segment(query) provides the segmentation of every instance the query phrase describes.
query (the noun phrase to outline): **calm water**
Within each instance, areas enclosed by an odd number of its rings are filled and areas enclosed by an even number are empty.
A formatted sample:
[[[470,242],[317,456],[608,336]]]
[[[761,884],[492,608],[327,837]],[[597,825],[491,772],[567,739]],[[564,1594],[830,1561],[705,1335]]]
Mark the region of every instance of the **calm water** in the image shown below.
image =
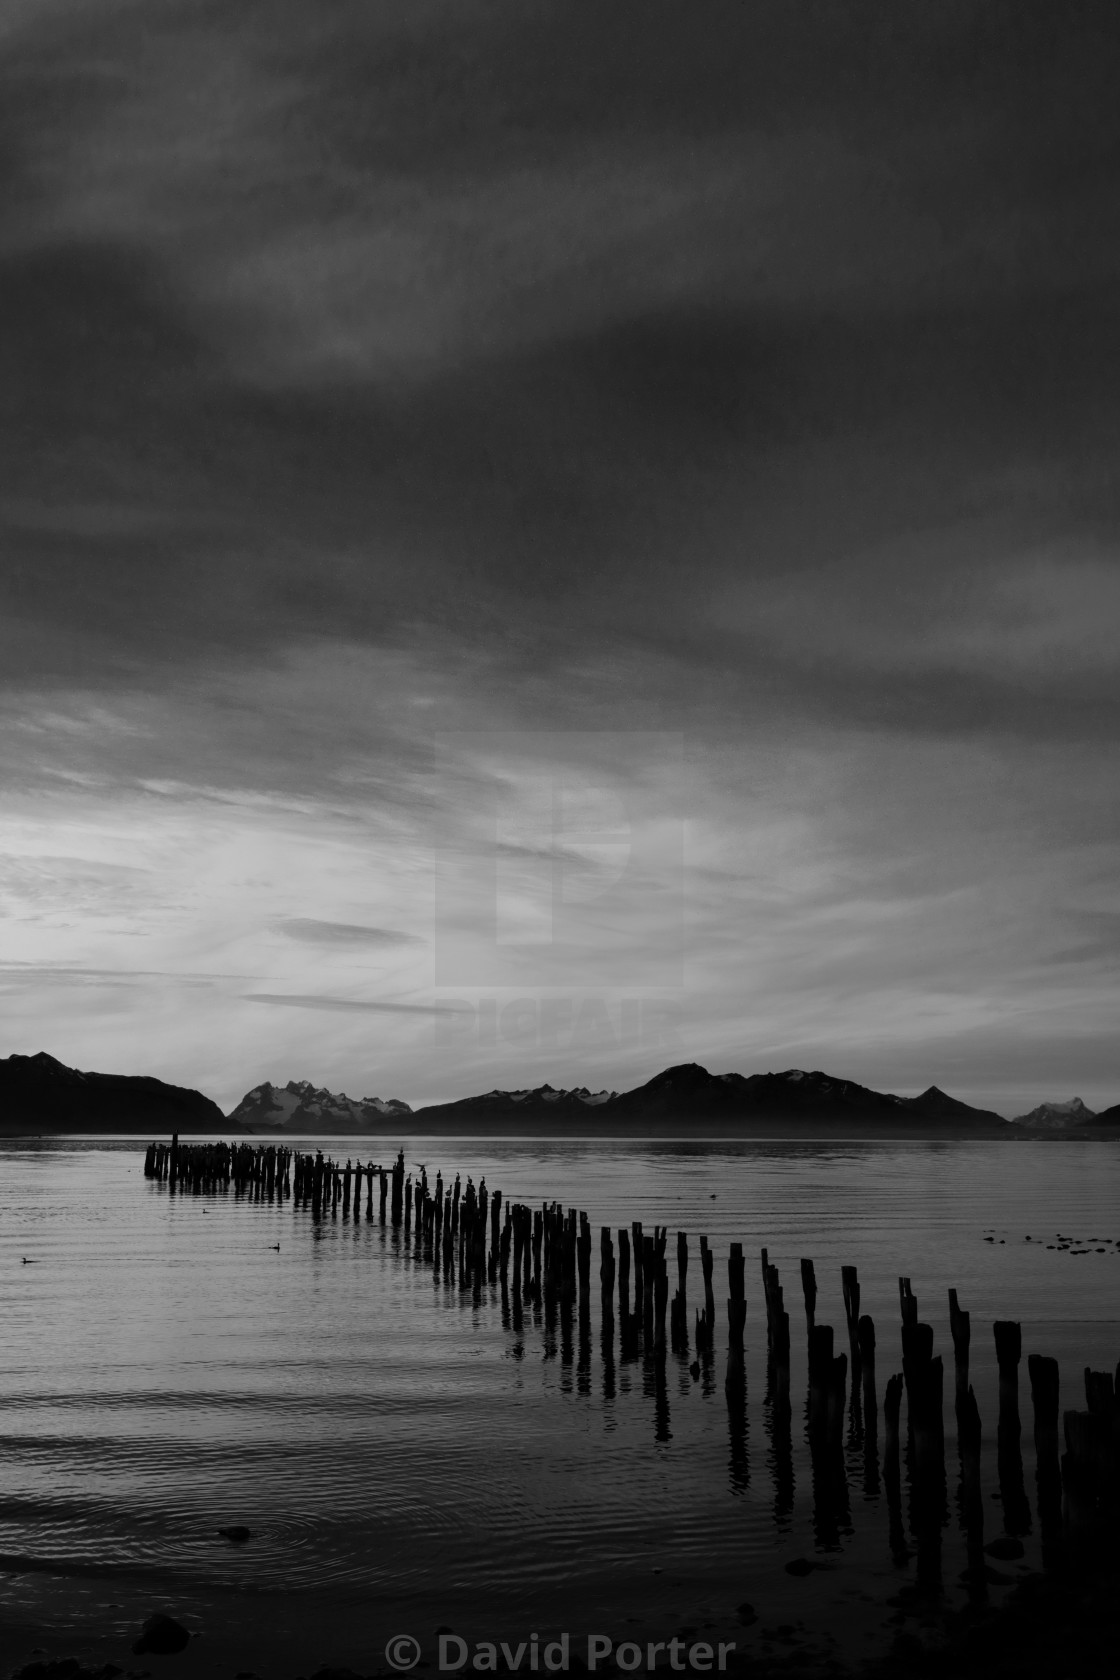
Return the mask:
[[[603,1352],[595,1283],[590,1343],[526,1309],[519,1331],[492,1289],[477,1303],[441,1281],[393,1231],[273,1204],[170,1194],[142,1177],[142,1152],[132,1140],[0,1144],[0,1562],[5,1614],[79,1634],[96,1624],[124,1631],[155,1606],[215,1629],[267,1627],[295,1664],[328,1655],[372,1665],[390,1633],[412,1631],[428,1646],[439,1623],[482,1639],[603,1629],[619,1638],[669,1637],[682,1623],[754,1646],[779,1624],[836,1640],[843,1651],[874,1648],[886,1605],[914,1569],[891,1558],[884,1493],[853,1446],[839,1522],[821,1523],[803,1425],[806,1382],[799,1256],[816,1261],[819,1322],[831,1322],[846,1347],[839,1267],[858,1264],[863,1304],[878,1326],[878,1390],[901,1364],[897,1276],[907,1274],[947,1364],[948,1509],[943,1544],[947,1596],[962,1595],[947,1289],[954,1284],[973,1321],[972,1373],[984,1426],[988,1534],[1002,1531],[996,1472],[993,1318],[1022,1320],[1025,1488],[1034,1506],[1027,1352],[1058,1356],[1064,1406],[1082,1406],[1081,1367],[1113,1368],[1120,1346],[1120,1156],[1116,1144],[602,1144],[402,1138],[407,1161],[475,1177],[510,1198],[584,1207],[593,1224],[662,1223],[691,1237],[690,1312],[702,1294],[697,1238],[705,1232],[716,1250],[717,1357],[700,1383],[670,1354],[660,1394],[653,1369]],[[759,1249],[780,1267],[792,1330],[792,1489],[768,1428]],[[733,1239],[747,1251],[747,1411],[745,1436],[734,1437],[724,1393],[726,1254]],[[1057,1232],[1096,1241],[1088,1255],[1046,1250]],[[801,1555],[832,1566],[799,1581],[784,1566]],[[234,1550],[215,1529],[246,1523],[255,1538]],[[757,1606],[759,1625],[744,1631],[734,1613],[744,1599]],[[1035,1520],[1024,1563],[1039,1561]]]

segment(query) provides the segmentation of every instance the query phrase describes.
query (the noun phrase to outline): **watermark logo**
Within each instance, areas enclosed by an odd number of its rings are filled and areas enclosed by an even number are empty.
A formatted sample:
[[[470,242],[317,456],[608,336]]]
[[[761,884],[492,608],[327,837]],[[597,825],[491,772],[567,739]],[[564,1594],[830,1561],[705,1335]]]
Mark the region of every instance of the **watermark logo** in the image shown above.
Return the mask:
[[[422,1653],[419,1641],[412,1636],[405,1634],[398,1634],[390,1638],[385,1648],[385,1658],[390,1667],[398,1671],[413,1670],[420,1660]]]
[[[621,1672],[654,1671],[660,1668],[681,1673],[703,1674],[727,1671],[728,1655],[737,1649],[734,1641],[713,1644],[705,1641],[688,1642],[680,1638],[642,1643],[630,1641],[616,1642],[606,1634],[586,1635],[586,1668],[591,1673],[610,1661]],[[555,1639],[544,1643],[534,1631],[528,1639],[515,1643],[482,1640],[471,1644],[459,1635],[444,1633],[438,1637],[438,1668],[440,1672],[568,1672],[571,1664],[571,1636],[565,1632]],[[387,1646],[386,1654],[394,1668],[413,1667],[421,1652],[416,1641],[400,1635]],[[393,1658],[392,1651],[402,1643],[415,1648],[415,1656],[407,1664]]]
[[[683,982],[683,739],[679,735],[649,732],[462,732],[436,737],[435,986],[528,989],[566,988],[591,973],[607,988],[679,988]]]
[[[685,1013],[679,1001],[672,998],[606,997],[600,994],[503,997],[484,996],[474,1000],[455,997],[443,999],[433,1027],[436,1050],[459,1052],[505,1048],[527,1052],[587,1051],[640,1048],[673,1050],[681,1047]]]

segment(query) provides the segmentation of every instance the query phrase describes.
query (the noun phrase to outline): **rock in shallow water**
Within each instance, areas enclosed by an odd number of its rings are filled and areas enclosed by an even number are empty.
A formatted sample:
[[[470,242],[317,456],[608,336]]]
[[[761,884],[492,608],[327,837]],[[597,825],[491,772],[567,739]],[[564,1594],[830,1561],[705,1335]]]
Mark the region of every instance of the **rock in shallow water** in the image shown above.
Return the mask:
[[[133,1654],[151,1653],[159,1655],[179,1653],[189,1644],[191,1636],[187,1629],[171,1617],[163,1614],[156,1614],[144,1621],[139,1638],[132,1647]]]

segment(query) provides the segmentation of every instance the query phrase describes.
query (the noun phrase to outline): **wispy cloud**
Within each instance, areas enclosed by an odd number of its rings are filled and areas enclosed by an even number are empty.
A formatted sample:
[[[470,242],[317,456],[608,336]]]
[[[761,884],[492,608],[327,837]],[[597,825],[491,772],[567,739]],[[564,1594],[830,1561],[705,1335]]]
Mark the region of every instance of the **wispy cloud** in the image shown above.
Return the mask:
[[[389,1002],[381,1000],[358,1000],[316,995],[250,993],[244,995],[247,1002],[305,1009],[335,1011],[349,1011],[430,1016],[450,1015],[463,1012],[454,1005],[446,1004],[424,1005]]]
[[[399,930],[306,918],[280,919],[275,925],[279,931],[291,939],[314,945],[380,948],[425,944],[424,940],[416,934]]]

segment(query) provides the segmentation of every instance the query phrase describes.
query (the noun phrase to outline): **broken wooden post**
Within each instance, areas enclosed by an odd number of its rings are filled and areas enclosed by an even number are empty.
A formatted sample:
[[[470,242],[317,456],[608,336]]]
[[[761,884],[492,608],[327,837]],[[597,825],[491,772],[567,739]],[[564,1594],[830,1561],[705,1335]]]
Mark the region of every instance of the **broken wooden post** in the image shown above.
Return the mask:
[[[800,1265],[807,1329],[807,1333],[810,1337],[815,1323],[815,1308],[817,1296],[817,1288],[814,1263],[812,1259],[801,1258]]]
[[[858,1329],[859,1323],[860,1289],[856,1266],[843,1266],[841,1270],[843,1300],[848,1334],[852,1381],[853,1399],[856,1395],[860,1368],[860,1355]]]
[[[1036,1471],[1036,1492],[1041,1534],[1044,1567],[1052,1567],[1060,1561],[1062,1493],[1059,1435],[1059,1367],[1056,1359],[1033,1354],[1027,1359],[1032,1398]]]

